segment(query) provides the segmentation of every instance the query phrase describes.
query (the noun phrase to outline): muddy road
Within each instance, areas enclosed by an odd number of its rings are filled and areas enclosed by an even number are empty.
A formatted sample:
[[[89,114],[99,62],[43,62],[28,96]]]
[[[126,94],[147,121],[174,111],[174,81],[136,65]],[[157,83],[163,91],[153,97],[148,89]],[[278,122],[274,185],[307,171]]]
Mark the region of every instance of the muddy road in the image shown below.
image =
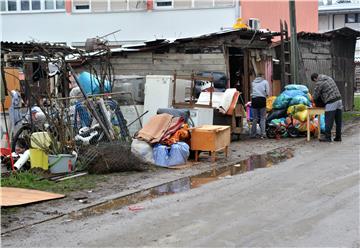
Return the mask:
[[[343,143],[321,143],[316,141],[305,144],[296,149],[293,156],[275,166],[262,168],[231,176],[222,175],[220,179],[189,190],[136,203],[136,208],[124,207],[107,211],[100,215],[93,215],[77,218],[68,216],[14,232],[2,237],[2,247],[72,247],[76,246],[87,247],[137,247],[141,246],[192,247],[284,246],[329,247],[359,247],[359,164],[360,128],[358,124],[350,129],[343,138]]]

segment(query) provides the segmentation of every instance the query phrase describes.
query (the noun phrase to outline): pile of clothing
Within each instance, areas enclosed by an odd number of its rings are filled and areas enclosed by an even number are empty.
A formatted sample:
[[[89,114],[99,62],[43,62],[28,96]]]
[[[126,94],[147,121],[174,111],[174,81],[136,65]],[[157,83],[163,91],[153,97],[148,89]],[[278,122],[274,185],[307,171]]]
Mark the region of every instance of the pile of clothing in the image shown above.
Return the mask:
[[[297,130],[296,135],[307,131],[307,108],[315,106],[311,95],[307,87],[303,85],[290,84],[286,86],[283,92],[278,96],[269,98],[267,102],[267,109],[269,112],[267,119],[267,126],[278,127],[282,130],[281,136],[289,136],[288,127],[294,128]],[[310,120],[310,131],[314,133],[318,126],[318,119],[312,116]],[[321,118],[321,130],[324,131],[324,117],[322,114]],[[268,137],[273,138],[273,135],[269,135],[267,131]],[[289,135],[293,137],[295,135]],[[269,128],[266,130],[270,130]]]
[[[185,164],[190,154],[190,149],[189,145],[190,139],[189,127],[186,118],[179,116],[175,116],[168,113],[161,113],[152,117],[137,134],[131,145],[131,152],[148,162],[159,166],[166,167]]]

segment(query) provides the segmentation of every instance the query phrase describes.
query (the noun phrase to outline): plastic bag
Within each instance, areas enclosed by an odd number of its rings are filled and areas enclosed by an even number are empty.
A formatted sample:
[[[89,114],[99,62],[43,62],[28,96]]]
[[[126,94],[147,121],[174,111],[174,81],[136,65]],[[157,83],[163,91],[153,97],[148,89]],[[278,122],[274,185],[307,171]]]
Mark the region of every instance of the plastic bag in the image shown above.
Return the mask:
[[[274,110],[270,113],[269,114],[267,118],[267,122],[269,122],[274,119],[278,119],[284,117],[288,116],[287,115],[286,110],[288,109],[277,109],[279,110]]]
[[[168,161],[169,151],[168,153],[169,147],[168,147],[164,145],[158,144],[154,146],[153,151],[154,163],[159,166],[162,166],[167,167],[168,165]]]
[[[281,93],[281,94],[285,94],[287,96],[291,98],[298,96],[305,96],[306,94],[300,90],[299,90],[293,89],[295,90],[286,90]]]
[[[301,111],[306,110],[307,108],[307,106],[303,104],[298,104],[296,105],[295,105],[288,107],[287,112],[287,114],[291,114],[293,115],[298,112]]]
[[[283,94],[281,94],[277,97],[273,103],[273,109],[286,109],[288,107],[290,100],[291,102],[291,97],[287,96],[288,95],[281,93]]]
[[[286,86],[285,85],[285,90],[299,90],[305,93],[306,95],[309,91],[307,87],[308,86],[296,84],[291,84]]]
[[[189,147],[186,143],[182,142],[179,142],[174,144],[169,147],[164,145],[159,144],[155,146],[153,150],[153,154],[155,162],[156,165],[165,167],[178,165],[185,164],[190,154]]]
[[[135,139],[132,141],[131,148],[131,152],[138,157],[146,162],[152,163],[153,164],[155,163],[153,155],[153,150],[151,146],[147,142]]]
[[[306,121],[307,119],[307,115],[308,111],[307,109],[305,110],[296,112],[296,113],[292,116],[296,119],[302,122]]]
[[[277,97],[275,96],[270,96],[272,97],[268,97],[266,100],[266,111],[269,112],[273,109],[273,103]]]
[[[305,96],[303,95],[299,95],[301,96],[297,96],[293,97],[289,103],[290,106],[294,105],[303,104],[307,106],[311,106],[311,104],[310,100],[309,100],[307,95]]]
[[[168,162],[168,166],[173,166],[177,165],[186,164],[188,158],[190,153],[189,149],[189,145],[184,142],[179,142],[172,145],[170,150]]]

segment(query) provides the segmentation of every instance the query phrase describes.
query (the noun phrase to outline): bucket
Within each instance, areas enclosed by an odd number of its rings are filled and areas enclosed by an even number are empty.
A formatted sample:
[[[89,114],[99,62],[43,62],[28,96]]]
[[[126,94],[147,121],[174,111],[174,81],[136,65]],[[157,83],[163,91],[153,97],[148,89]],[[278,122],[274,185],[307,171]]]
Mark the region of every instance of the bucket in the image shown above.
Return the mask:
[[[77,157],[76,155],[68,154],[60,154],[56,155],[48,155],[48,161],[51,174],[52,173],[58,173],[71,172],[75,170],[75,166]]]
[[[35,149],[31,148],[30,151],[30,160],[31,168],[41,168],[45,170],[48,170],[48,155],[43,151],[39,149]]]

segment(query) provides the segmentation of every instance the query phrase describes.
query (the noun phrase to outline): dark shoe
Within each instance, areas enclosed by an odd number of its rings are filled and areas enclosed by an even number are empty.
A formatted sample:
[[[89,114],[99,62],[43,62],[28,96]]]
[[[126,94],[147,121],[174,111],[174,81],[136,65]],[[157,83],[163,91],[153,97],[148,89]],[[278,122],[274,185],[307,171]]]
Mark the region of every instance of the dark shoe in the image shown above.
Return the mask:
[[[334,141],[339,142],[343,141],[342,140],[341,137],[336,137],[335,136]]]
[[[331,142],[331,138],[320,138],[319,141],[322,142]]]

